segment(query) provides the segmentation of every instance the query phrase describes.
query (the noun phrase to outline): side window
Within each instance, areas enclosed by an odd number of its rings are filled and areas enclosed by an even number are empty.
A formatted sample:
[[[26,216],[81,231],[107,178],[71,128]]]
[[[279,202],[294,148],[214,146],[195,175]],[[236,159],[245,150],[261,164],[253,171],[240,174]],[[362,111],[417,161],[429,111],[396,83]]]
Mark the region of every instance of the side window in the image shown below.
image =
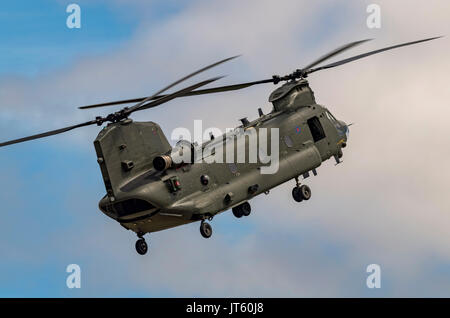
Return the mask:
[[[318,117],[315,116],[307,120],[307,123],[311,132],[314,142],[316,142],[326,137],[322,126],[320,122]]]
[[[293,142],[290,136],[289,135],[285,135],[284,138],[283,137],[285,143],[287,147],[291,148],[293,146]]]

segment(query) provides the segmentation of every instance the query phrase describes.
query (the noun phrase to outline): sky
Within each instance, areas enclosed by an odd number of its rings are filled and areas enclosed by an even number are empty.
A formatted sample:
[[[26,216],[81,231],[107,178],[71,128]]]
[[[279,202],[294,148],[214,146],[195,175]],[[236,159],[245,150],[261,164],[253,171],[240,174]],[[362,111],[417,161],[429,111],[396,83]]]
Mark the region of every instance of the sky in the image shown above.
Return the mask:
[[[450,2],[430,0],[425,8],[420,1],[268,1],[178,1],[104,0],[76,1],[81,9],[81,29],[68,29],[66,8],[71,2],[59,0],[2,2],[0,14],[0,137],[6,140],[82,122],[107,113],[108,109],[78,110],[78,105],[149,95],[187,73],[225,57],[242,54],[238,59],[209,71],[195,79],[227,74],[219,83],[223,85],[287,74],[342,44],[366,38],[375,39],[338,57],[342,58],[389,45],[439,35],[447,36],[438,40],[385,53],[312,75],[309,79],[318,103],[326,106],[339,119],[353,123],[342,164],[335,166],[333,160],[322,163],[317,175],[304,181],[312,188],[312,199],[298,204],[291,198],[292,181],[251,200],[252,215],[238,220],[228,211],[212,220],[214,235],[207,241],[199,235],[198,222],[146,236],[150,252],[142,258],[134,249],[135,235],[98,211],[98,202],[105,192],[93,145],[98,126],[0,149],[0,197],[3,217],[0,234],[0,297],[450,297],[450,195],[448,100]],[[267,99],[274,87],[269,84],[235,92],[174,100],[155,110],[135,114],[134,120],[158,122],[168,135],[176,127],[193,128],[194,119],[203,119],[203,127],[234,128],[242,117],[256,118],[258,106],[267,112],[272,108]],[[81,289],[71,289],[66,287],[66,266],[77,263],[81,269]],[[366,6],[373,3],[381,5],[381,29],[368,29]],[[367,265],[381,265],[381,289],[366,288]]]

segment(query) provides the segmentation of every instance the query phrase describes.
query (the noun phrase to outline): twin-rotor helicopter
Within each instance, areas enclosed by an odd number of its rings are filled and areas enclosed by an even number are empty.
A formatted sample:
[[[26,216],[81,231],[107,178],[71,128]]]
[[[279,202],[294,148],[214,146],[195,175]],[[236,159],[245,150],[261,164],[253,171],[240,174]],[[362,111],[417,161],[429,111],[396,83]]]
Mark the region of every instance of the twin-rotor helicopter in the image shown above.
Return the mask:
[[[163,93],[191,77],[235,58],[228,58],[202,68],[178,80],[148,97],[130,99],[79,107],[83,109],[134,103],[132,107],[125,107],[104,117],[99,116],[92,120],[71,126],[1,143],[1,147],[58,134],[86,126],[107,124],[100,132],[94,142],[98,162],[107,194],[98,202],[101,212],[120,223],[125,229],[134,231],[138,237],[135,247],[140,255],[146,254],[148,246],[143,236],[147,233],[159,231],[189,223],[199,221],[201,235],[208,239],[212,234],[212,228],[209,223],[217,214],[231,209],[236,218],[247,217],[251,212],[250,200],[289,180],[296,180],[292,192],[293,200],[300,202],[311,199],[311,190],[306,184],[300,184],[299,177],[307,178],[311,173],[316,175],[318,166],[332,157],[339,163],[349,135],[348,125],[343,121],[336,119],[326,107],[318,104],[306,78],[313,73],[345,64],[380,52],[436,39],[434,37],[379,49],[321,66],[316,65],[369,40],[353,42],[336,49],[304,67],[284,76],[275,76],[264,80],[210,88],[200,88],[219,79],[215,77],[197,83],[169,94]],[[259,159],[253,163],[235,163],[205,162],[205,158],[193,156],[180,162],[175,160],[173,148],[156,122],[135,122],[130,117],[133,113],[158,106],[176,98],[237,90],[260,84],[285,82],[270,94],[269,100],[273,105],[272,111],[266,115],[259,109],[259,117],[252,121],[241,119],[242,125],[238,127],[246,131],[252,130],[258,136],[262,130],[278,129],[278,171],[273,174],[262,174],[261,170],[267,164]],[[184,147],[190,148],[192,155],[212,143],[225,143],[230,136],[225,134],[198,145],[185,140]],[[234,152],[244,151],[249,156],[248,139],[242,145],[232,144]]]

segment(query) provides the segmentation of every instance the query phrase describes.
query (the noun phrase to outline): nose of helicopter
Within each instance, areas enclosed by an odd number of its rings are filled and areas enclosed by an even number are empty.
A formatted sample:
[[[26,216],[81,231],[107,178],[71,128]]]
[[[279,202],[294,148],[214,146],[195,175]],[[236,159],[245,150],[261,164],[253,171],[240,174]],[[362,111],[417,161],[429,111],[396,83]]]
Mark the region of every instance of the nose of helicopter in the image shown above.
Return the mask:
[[[338,130],[341,135],[345,138],[345,140],[346,142],[349,136],[349,125],[348,125],[344,122],[340,120],[339,121],[338,120],[339,124]]]

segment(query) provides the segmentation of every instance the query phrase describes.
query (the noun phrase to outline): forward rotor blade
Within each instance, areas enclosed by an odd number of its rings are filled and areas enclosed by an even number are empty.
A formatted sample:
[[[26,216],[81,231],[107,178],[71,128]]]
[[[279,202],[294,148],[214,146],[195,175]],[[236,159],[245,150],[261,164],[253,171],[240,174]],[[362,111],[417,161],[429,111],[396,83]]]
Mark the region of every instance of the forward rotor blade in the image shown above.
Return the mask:
[[[404,43],[384,48],[372,51],[362,54],[358,55],[339,61],[332,63],[313,69],[307,70],[308,74],[321,70],[330,68],[342,65],[362,58],[379,53],[389,50],[405,46],[411,45],[436,39],[443,37],[441,36],[437,36],[439,37],[434,37],[420,40],[411,42]]]
[[[362,54],[336,62],[312,69],[312,67],[351,48],[371,40],[372,39],[367,39],[353,42],[338,48],[323,56],[305,67],[300,71],[304,70],[305,75],[321,70],[331,68],[357,60],[374,54],[401,47],[428,41],[436,39],[442,36],[436,37],[401,44],[384,48]],[[201,95],[206,94],[229,91],[237,90],[259,84],[268,83],[277,83],[281,80],[285,80],[292,79],[292,74],[287,76],[257,81],[231,85],[210,88],[190,91],[184,94],[177,95],[176,97]],[[177,84],[183,80],[200,72],[203,70],[237,57],[235,56],[230,58],[220,61],[205,68],[193,73],[182,79],[172,84],[166,88],[149,97],[136,98],[103,103],[90,105],[79,107],[81,109],[86,109],[123,104],[130,103],[138,103],[138,105],[142,105],[151,100],[157,100],[168,95],[159,95],[165,90]]]
[[[199,90],[195,90],[191,92],[184,95],[182,96],[191,96],[207,94],[214,93],[229,91],[237,90],[249,87],[254,85],[268,83],[273,83],[275,79],[271,78],[269,79],[264,80],[249,82],[245,83],[222,86],[205,89]]]
[[[303,68],[303,70],[307,70],[318,64],[323,62],[328,59],[341,53],[349,49],[366,42],[371,40],[373,39],[366,39],[364,40],[356,41],[342,46],[322,56],[318,59]]]
[[[23,142],[32,140],[46,137],[62,133],[78,128],[90,125],[95,124],[97,123],[95,119],[91,121],[87,122],[67,127],[42,133],[22,138],[0,143],[0,147],[8,146],[9,145]]]
[[[88,109],[100,107],[111,106],[124,104],[141,102],[142,101],[148,97],[139,97],[141,98],[136,98],[124,100],[115,101],[89,105],[77,107],[80,109]],[[156,99],[166,95],[157,95],[159,96],[155,96],[154,99]]]
[[[257,81],[238,84],[229,85],[197,90],[193,90],[178,96],[176,97],[193,96],[202,95],[206,94],[222,92],[229,91],[237,90],[252,86],[254,85],[268,83],[273,83],[274,79],[273,78],[264,80]],[[161,95],[154,97],[157,98],[164,97],[167,95]]]
[[[210,88],[191,91],[182,95],[177,97],[192,96],[207,94],[221,92],[237,90],[241,89],[258,84],[269,83],[273,83],[274,79],[268,79],[264,80],[238,84],[216,87]],[[142,98],[137,98],[117,101],[104,103],[85,106],[79,107],[79,109],[87,109],[108,106],[144,101],[145,97],[140,97]],[[154,100],[167,96],[168,95],[158,95],[151,98]]]
[[[98,104],[90,105],[79,107],[79,109],[86,109],[98,107],[109,106],[123,104],[136,102],[139,103],[132,107],[137,109],[137,108],[148,101],[156,99],[162,96],[158,96],[158,95],[178,84],[198,74],[216,66],[236,58],[241,55],[237,55],[219,61],[202,68],[174,82],[160,90],[154,94],[148,97],[131,99],[111,102],[104,103]]]
[[[223,78],[223,76],[219,77],[217,77],[206,80],[195,84],[175,92],[171,94],[165,95],[162,97],[146,104],[143,104],[145,100],[145,99],[137,105],[142,104],[137,108],[132,108],[124,110],[126,113],[128,115],[135,111],[138,111],[147,109],[152,108],[167,102],[180,96],[185,96],[183,95],[187,94],[195,89],[213,82],[219,79]]]
[[[207,94],[228,91],[237,90],[248,87],[253,85],[265,83],[272,83],[275,81],[272,79],[268,79],[266,80],[258,81],[239,84],[224,86],[213,88],[201,90],[193,91],[183,94],[182,96],[190,96]],[[88,109],[107,106],[111,106],[130,103],[138,103],[138,105],[142,105],[148,101],[158,99],[167,95],[158,95],[165,90],[162,90],[150,97],[145,97],[130,99],[116,101],[89,105],[79,107],[79,109]],[[304,68],[305,70],[310,68],[346,50],[370,40],[371,39],[364,39],[366,40],[356,41],[340,47],[323,56],[317,60],[310,64]],[[236,56],[223,60],[205,68],[206,69],[214,66],[229,60],[238,57]],[[186,78],[183,78],[170,86],[169,88],[177,84]],[[192,76],[204,70],[203,69],[189,75]]]

